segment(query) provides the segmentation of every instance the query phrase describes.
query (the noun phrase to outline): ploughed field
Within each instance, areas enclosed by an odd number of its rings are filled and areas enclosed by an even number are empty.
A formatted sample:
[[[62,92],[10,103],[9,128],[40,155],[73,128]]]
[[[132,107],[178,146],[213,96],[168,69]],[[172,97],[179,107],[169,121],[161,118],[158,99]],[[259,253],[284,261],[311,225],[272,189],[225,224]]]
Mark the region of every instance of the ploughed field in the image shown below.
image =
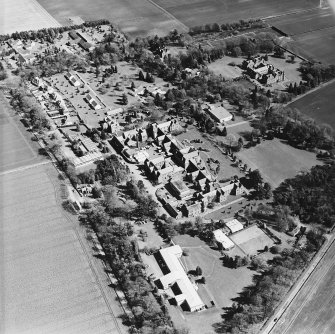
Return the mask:
[[[335,130],[335,101],[334,97],[335,87],[335,81],[310,93],[295,101],[290,104],[290,108],[296,108],[302,113],[314,119],[321,124],[329,124]]]
[[[165,9],[189,27],[215,22],[219,23],[234,22],[241,20],[239,19],[257,18],[261,18],[269,16],[276,15],[298,10],[316,7],[320,2],[313,0],[280,0],[223,0],[219,1],[215,0],[153,0],[159,5]]]
[[[37,157],[36,152],[32,149],[30,135],[24,129],[23,125],[15,122],[16,117],[14,111],[9,109],[7,101],[0,92],[0,141],[1,139],[0,148],[0,174],[6,170],[17,168],[38,162],[41,159]]]
[[[291,37],[292,39],[288,44],[288,48],[294,52],[306,58],[324,63],[335,63],[335,15],[333,9],[329,8],[322,9],[318,8],[315,9],[275,18],[267,20],[270,25],[275,27]]]
[[[36,30],[51,27],[56,27],[61,25],[35,0],[1,0],[1,15],[0,34],[12,33],[17,31]]]
[[[188,27],[216,22],[221,23],[236,21],[243,19],[263,17],[271,16],[299,10],[317,7],[320,1],[316,0],[227,0],[135,0],[98,0],[94,1],[88,0],[60,0],[56,1],[46,0],[38,0],[41,5],[54,17],[62,24],[69,24],[68,18],[74,16],[79,16],[86,20],[91,20],[103,18],[109,19],[118,24],[121,28],[132,36],[152,34],[164,35],[176,27],[179,31],[186,31]]]
[[[335,316],[334,318],[335,306],[334,302],[335,294],[335,244],[333,243],[328,252],[316,268],[285,312],[283,316],[279,318],[277,323],[271,333],[276,334],[294,334],[317,333],[330,334],[335,332]]]
[[[71,221],[67,220],[55,198],[55,190],[48,173],[56,173],[52,166],[39,166],[39,167],[13,173],[4,174],[0,176],[0,213],[1,220],[0,229],[0,268],[3,312],[0,327],[0,332],[9,333],[60,333],[64,334],[73,333],[83,334],[100,333],[119,333],[103,296],[102,291],[96,277],[93,273],[88,256]]]
[[[89,0],[60,0],[56,1],[46,0],[38,0],[43,7],[63,25],[69,25],[68,17],[78,16],[85,20],[95,20],[105,18],[120,26],[124,32],[128,32],[131,36],[146,35],[147,33],[154,34],[165,35],[171,30],[176,28],[179,31],[186,31],[187,28],[181,23],[174,19],[170,14],[155,6],[155,4],[147,0],[97,0],[93,1]]]

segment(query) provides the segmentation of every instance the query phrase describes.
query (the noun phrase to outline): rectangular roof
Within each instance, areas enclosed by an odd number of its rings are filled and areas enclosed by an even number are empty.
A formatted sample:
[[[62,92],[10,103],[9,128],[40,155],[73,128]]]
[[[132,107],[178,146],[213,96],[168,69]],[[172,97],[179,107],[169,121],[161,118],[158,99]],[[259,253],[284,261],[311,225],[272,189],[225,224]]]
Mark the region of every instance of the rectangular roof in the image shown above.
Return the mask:
[[[216,117],[217,119],[221,119],[226,118],[231,116],[231,115],[224,107],[220,106],[219,107],[212,109],[209,110],[209,113]]]
[[[161,278],[161,282],[167,285],[176,282],[185,298],[186,301],[191,309],[200,308],[204,306],[203,302],[196,291],[195,288],[189,279],[179,259],[182,254],[182,248],[178,245],[174,245],[174,246],[162,249],[159,251],[163,259],[170,272],[166,275]]]
[[[234,219],[230,221],[225,223],[225,224],[231,232],[232,233],[238,232],[239,231],[243,229],[243,225],[236,219]]]
[[[225,249],[229,249],[233,247],[234,247],[234,243],[225,235],[221,229],[217,229],[219,230],[215,230],[213,233],[216,241],[221,243]]]

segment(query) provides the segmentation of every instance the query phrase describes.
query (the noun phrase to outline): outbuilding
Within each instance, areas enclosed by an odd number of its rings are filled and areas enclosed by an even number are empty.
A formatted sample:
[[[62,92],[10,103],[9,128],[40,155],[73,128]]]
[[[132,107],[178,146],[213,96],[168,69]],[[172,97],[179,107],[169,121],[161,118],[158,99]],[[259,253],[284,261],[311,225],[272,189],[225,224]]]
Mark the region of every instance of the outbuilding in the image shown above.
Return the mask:
[[[230,239],[230,238],[225,235],[221,229],[220,229],[213,231],[214,237],[219,247],[221,247],[225,250],[227,250],[231,249],[235,246],[233,242]]]

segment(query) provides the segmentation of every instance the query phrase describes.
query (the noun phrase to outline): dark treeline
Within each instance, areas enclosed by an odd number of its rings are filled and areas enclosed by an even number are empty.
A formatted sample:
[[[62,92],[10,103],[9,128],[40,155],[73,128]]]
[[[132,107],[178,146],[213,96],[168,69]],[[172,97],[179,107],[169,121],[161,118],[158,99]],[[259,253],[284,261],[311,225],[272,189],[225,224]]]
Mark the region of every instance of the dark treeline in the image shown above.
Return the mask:
[[[50,129],[50,124],[45,113],[40,105],[36,100],[35,97],[27,93],[26,91],[18,89],[13,89],[10,91],[11,97],[11,105],[18,113],[22,113],[24,119],[31,128],[35,131],[40,131]]]
[[[314,120],[308,119],[296,110],[293,110],[289,108],[279,107],[275,108],[271,108],[265,112],[265,114],[258,120],[254,122],[253,126],[258,129],[263,136],[267,130],[273,130],[276,135],[284,139],[287,139],[289,144],[293,146],[305,149],[319,149],[332,150],[334,147],[333,131],[330,126],[324,125],[318,125]]]
[[[260,19],[252,19],[248,20],[241,20],[237,22],[228,23],[222,24],[215,23],[211,24],[207,24],[199,26],[191,27],[188,33],[192,36],[197,34],[206,33],[226,31],[245,31],[243,30],[262,28],[266,27],[266,24]]]
[[[242,333],[248,333],[252,325],[259,324],[271,316],[276,307],[290,288],[299,275],[311,258],[313,254],[304,248],[300,250],[283,251],[281,255],[277,256],[272,260],[272,264],[267,268],[261,270],[261,275],[254,275],[254,284],[243,291],[237,301],[233,306],[229,308],[223,317],[224,321],[214,325],[217,333],[231,333],[235,334]]]
[[[127,323],[130,327],[129,333],[162,334],[187,334],[189,331],[182,329],[178,330],[174,327],[168,312],[165,300],[159,293],[152,279],[147,277],[144,264],[142,260],[137,240],[134,234],[134,230],[131,224],[125,219],[120,223],[119,215],[115,215],[115,211],[111,210],[107,199],[88,211],[84,218],[88,224],[90,224],[98,234],[103,245],[108,263],[118,281],[118,284],[125,294],[127,300],[132,312],[133,316],[127,319]],[[141,206],[146,193],[142,182],[127,181],[127,186],[128,194]],[[157,213],[148,213],[155,218]],[[104,173],[107,170],[103,167]],[[144,206],[142,209],[147,210]]]
[[[93,21],[87,21],[82,24],[78,25],[65,26],[41,29],[36,31],[34,30],[27,31],[15,32],[11,34],[4,35],[0,35],[0,41],[4,41],[8,40],[12,38],[16,40],[19,39],[26,40],[30,40],[43,39],[51,42],[61,33],[75,29],[80,29],[86,27],[95,27],[101,25],[110,24],[109,20],[103,19],[99,20]]]
[[[295,178],[286,180],[273,192],[274,196],[274,201],[276,204],[288,206],[294,214],[298,215],[302,222],[309,224],[318,224],[328,229],[334,227],[335,215],[335,165],[333,164],[313,167],[310,172],[295,176]]]

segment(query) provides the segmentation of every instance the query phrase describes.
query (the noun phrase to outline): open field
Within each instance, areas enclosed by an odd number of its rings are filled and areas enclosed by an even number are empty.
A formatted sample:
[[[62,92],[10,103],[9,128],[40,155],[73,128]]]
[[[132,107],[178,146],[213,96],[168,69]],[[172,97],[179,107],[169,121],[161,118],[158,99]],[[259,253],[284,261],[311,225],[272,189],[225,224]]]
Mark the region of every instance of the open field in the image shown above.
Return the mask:
[[[183,257],[183,262],[188,270],[194,270],[196,266],[200,266],[206,279],[206,285],[199,284],[199,288],[198,293],[206,304],[212,299],[215,303],[216,307],[194,314],[184,313],[182,319],[175,308],[171,313],[174,321],[180,326],[186,326],[190,328],[190,334],[205,333],[215,333],[213,324],[221,321],[222,308],[232,306],[233,300],[244,288],[252,283],[253,272],[246,268],[231,269],[223,266],[220,252],[212,249],[197,237],[194,238],[187,235],[181,235],[174,238],[174,242],[184,248],[189,250],[189,256]]]
[[[134,1],[130,0],[98,0],[94,1],[88,0],[73,0],[69,1],[65,0],[54,1],[46,0],[38,0],[41,5],[62,24],[69,25],[69,17],[78,16],[85,20],[93,20],[105,18],[117,24],[122,28],[124,32],[128,33],[133,36],[151,34],[165,35],[171,30],[175,28],[181,31],[186,31],[186,27],[172,16],[172,15],[157,7],[151,1],[143,0],[138,0]]]
[[[4,310],[0,327],[0,332],[11,333],[59,333],[63,334],[76,333],[120,333],[110,310],[110,298],[116,306],[115,297],[107,297],[108,292],[102,288],[103,283],[107,288],[107,282],[101,282],[93,264],[95,260],[91,258],[77,226],[67,219],[56,200],[53,182],[57,182],[57,173],[53,167],[40,166],[28,170],[5,174],[0,176],[0,211],[1,221],[0,236],[2,241],[0,254],[2,302]]]
[[[297,35],[301,34],[334,26],[335,24],[335,17],[333,11],[329,8],[323,9],[317,8],[313,10],[279,17],[267,20],[267,23],[279,29],[285,33],[291,36]]]
[[[331,27],[325,29],[312,32],[295,36],[293,41],[288,44],[288,48],[294,52],[304,57],[312,60],[319,61],[325,64],[335,64],[335,27]]]
[[[232,66],[228,64],[230,63],[234,63],[238,65],[242,64],[243,60],[243,58],[237,58],[226,56],[225,57],[210,63],[207,67],[217,75],[221,74],[225,79],[230,79],[238,77],[242,75],[242,69],[237,66]]]
[[[298,293],[293,301],[271,331],[270,334],[293,334],[316,333],[330,334],[335,332],[335,320],[334,316],[335,308],[334,300],[335,282],[335,244],[333,243],[325,256],[319,264]]]
[[[274,0],[222,0],[224,1],[210,0],[206,1],[202,0],[153,0],[158,4],[168,11],[178,19],[189,27],[215,22],[220,23],[239,21],[241,19],[264,17],[281,14],[292,11],[316,7],[320,2],[313,0],[297,0],[293,1],[287,0],[278,1]]]
[[[321,163],[316,158],[315,154],[307,151],[297,149],[277,139],[270,141],[265,141],[255,147],[243,150],[237,154],[242,160],[245,163],[252,169],[259,169],[265,181],[270,183],[274,187],[276,187],[287,178],[291,178],[303,170],[309,169],[313,166]]]
[[[291,108],[295,108],[305,115],[315,119],[317,123],[324,124],[328,124],[335,129],[335,102],[334,97],[335,85],[335,81],[331,83],[314,91],[295,101],[288,106]]]
[[[36,30],[44,28],[61,26],[36,0],[1,0],[1,15],[0,34],[12,33],[17,31]]]
[[[0,147],[0,172],[10,169],[15,169],[40,160],[41,159],[32,148],[33,143],[31,141],[29,133],[27,133],[22,124],[16,124],[14,120],[18,116],[15,116],[14,111],[9,109],[7,101],[0,92],[0,138],[1,142]]]
[[[316,0],[294,0],[296,1],[284,0],[280,1],[274,0],[225,0],[221,1],[213,0],[208,1],[196,0],[138,0],[134,1],[114,0],[98,0],[93,2],[89,0],[74,0],[70,1],[62,0],[58,1],[42,0],[38,0],[43,7],[62,24],[69,24],[69,17],[78,16],[85,20],[91,20],[95,19],[106,18],[120,25],[121,28],[132,36],[141,35],[154,34],[163,35],[175,28],[181,31],[187,31],[187,27],[203,24],[216,22],[220,23],[236,21],[243,19],[259,17],[265,17],[303,9],[315,8],[320,2]]]

